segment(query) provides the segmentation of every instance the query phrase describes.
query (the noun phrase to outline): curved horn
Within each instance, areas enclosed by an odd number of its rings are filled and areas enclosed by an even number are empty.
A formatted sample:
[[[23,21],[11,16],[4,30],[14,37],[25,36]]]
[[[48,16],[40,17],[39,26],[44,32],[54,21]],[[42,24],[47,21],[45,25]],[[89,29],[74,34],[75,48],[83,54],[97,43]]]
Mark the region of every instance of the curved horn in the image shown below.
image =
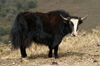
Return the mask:
[[[60,14],[60,15],[64,20],[68,20],[68,19],[64,17]]]
[[[86,17],[81,18],[81,20],[83,20],[89,15],[84,16]]]

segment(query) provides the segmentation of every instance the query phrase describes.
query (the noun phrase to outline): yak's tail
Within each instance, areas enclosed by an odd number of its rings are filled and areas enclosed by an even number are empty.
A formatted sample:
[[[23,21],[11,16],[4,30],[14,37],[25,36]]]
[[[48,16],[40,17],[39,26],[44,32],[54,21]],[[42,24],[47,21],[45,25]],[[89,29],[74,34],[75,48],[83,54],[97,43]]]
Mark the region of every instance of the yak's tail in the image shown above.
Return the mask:
[[[20,14],[19,13],[16,17],[11,29],[10,35],[10,39],[12,43],[12,47],[14,47],[16,49],[21,47],[25,48],[30,46],[32,42],[31,32],[29,32],[27,26],[28,28],[26,21],[22,15]]]

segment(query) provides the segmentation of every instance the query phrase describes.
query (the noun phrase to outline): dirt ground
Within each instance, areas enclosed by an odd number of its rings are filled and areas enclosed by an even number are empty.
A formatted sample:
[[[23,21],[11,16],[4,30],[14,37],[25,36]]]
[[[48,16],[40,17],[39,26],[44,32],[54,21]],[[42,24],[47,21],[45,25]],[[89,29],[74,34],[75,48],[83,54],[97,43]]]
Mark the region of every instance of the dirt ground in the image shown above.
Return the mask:
[[[59,50],[59,57],[60,58],[56,59],[54,57],[52,58],[48,58],[47,55],[47,51],[45,52],[41,52],[40,54],[38,50],[35,50],[38,52],[36,53],[33,52],[31,56],[30,54],[28,57],[28,60],[26,61],[22,61],[20,57],[20,53],[18,49],[18,51],[15,51],[11,52],[11,54],[7,56],[1,58],[0,61],[0,66],[100,66],[100,47],[96,45],[89,45],[91,46],[87,46],[79,48],[74,48],[74,46],[72,51],[71,49],[67,50],[63,49]]]

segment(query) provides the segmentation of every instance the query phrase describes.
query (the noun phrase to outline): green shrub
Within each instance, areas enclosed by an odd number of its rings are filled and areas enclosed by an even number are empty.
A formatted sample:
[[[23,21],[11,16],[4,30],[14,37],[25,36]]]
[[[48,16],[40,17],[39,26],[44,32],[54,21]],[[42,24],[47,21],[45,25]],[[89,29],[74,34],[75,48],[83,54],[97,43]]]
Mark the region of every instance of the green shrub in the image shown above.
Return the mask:
[[[9,42],[8,43],[9,39],[7,38],[5,38],[1,41],[5,44],[8,44]]]
[[[25,6],[21,6],[23,7],[19,9],[22,9],[24,11],[28,10],[30,8],[28,6],[24,5]]]
[[[36,0],[32,0],[28,2],[28,7],[31,8],[35,8],[37,4],[37,1]]]
[[[24,2],[23,0],[10,0],[10,1],[5,1],[5,3],[0,3],[0,16],[2,16],[2,17],[7,17],[7,19],[11,21],[11,19],[8,18],[12,18],[12,15],[16,15],[19,12],[25,11],[28,10],[29,8],[35,8],[37,4],[37,1],[36,0],[25,0]],[[11,17],[8,16],[11,16]],[[10,14],[10,15],[9,14]]]
[[[3,7],[3,3],[0,3],[0,11],[1,11]]]
[[[5,29],[2,27],[0,27],[0,36],[9,34],[11,29],[11,26],[7,26]]]
[[[4,29],[3,27],[0,27],[0,36],[5,35],[10,33],[11,27],[12,26],[9,26]]]
[[[4,16],[7,14],[5,10],[4,5],[3,3],[0,3],[0,16],[6,17]]]
[[[22,6],[21,2],[17,2],[16,5],[17,9],[20,9]]]
[[[5,28],[5,33],[8,34],[10,33],[11,27],[12,26],[7,26],[9,27]]]
[[[5,34],[5,29],[2,27],[0,27],[0,34],[1,36]]]
[[[37,1],[35,0],[24,0],[26,1],[22,0],[13,0],[7,1],[5,0],[5,3],[1,2],[0,3],[0,16],[2,17],[6,17],[6,19],[4,20],[11,21],[15,18],[13,18],[17,13],[21,12],[26,11],[32,8],[35,8],[37,4]]]
[[[0,42],[2,39],[1,38],[1,34],[0,37]]]
[[[8,13],[4,10],[0,12],[0,16],[5,17],[7,14]]]

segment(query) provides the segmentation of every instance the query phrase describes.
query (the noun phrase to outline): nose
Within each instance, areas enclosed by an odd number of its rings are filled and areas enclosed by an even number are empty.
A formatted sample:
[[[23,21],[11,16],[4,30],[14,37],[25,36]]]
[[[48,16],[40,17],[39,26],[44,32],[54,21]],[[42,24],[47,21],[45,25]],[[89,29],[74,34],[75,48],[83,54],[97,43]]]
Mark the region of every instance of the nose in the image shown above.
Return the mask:
[[[74,32],[70,35],[73,36],[77,36],[77,32]]]
[[[75,37],[77,35],[72,34],[70,35]]]
[[[72,36],[76,37],[75,36],[74,33]]]

